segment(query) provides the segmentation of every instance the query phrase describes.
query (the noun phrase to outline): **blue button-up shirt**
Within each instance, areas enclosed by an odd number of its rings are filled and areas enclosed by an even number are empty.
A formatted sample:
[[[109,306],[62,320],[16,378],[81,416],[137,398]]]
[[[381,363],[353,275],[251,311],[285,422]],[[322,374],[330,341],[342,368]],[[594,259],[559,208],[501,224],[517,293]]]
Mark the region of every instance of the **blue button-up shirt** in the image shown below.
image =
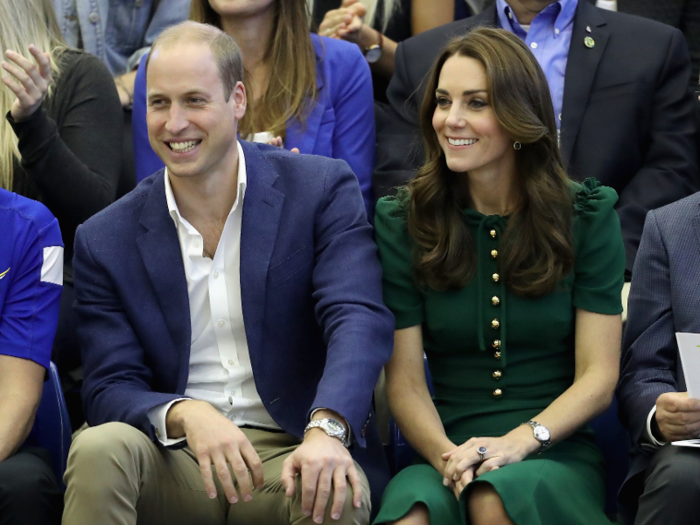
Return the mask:
[[[102,60],[114,75],[120,75],[136,67],[141,57],[148,49],[160,32],[172,25],[189,19],[190,0],[174,0],[160,1],[155,10],[154,0],[53,0],[54,7],[63,36],[71,47],[81,47]]]
[[[548,81],[555,113],[557,128],[560,130],[565,81],[565,75],[574,21],[578,0],[560,0],[546,7],[534,18],[527,33],[519,24],[506,0],[497,0],[497,6],[498,18],[500,27],[511,32],[523,40],[528,46],[540,64]]]

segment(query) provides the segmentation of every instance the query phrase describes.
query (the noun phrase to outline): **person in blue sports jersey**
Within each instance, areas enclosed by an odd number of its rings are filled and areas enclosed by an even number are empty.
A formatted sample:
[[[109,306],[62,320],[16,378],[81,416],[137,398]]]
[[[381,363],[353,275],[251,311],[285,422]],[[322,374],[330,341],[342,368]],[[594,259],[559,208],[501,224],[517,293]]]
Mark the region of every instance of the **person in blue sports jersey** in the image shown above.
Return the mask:
[[[0,188],[0,400],[0,521],[0,525],[39,525],[59,523],[62,509],[62,493],[53,474],[46,450],[23,445],[33,425],[36,411],[41,397],[43,380],[50,363],[52,345],[57,325],[63,277],[63,244],[57,220],[44,205]]]

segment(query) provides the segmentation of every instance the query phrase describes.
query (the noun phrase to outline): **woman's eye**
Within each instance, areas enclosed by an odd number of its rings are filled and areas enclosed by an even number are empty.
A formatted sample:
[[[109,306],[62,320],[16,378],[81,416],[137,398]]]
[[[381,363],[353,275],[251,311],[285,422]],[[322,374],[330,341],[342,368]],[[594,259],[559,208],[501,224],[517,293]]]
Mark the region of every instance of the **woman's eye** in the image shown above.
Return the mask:
[[[485,101],[478,99],[473,99],[468,102],[469,107],[477,109],[487,106],[487,104]]]
[[[451,102],[447,99],[443,97],[441,97],[436,99],[436,103],[438,107],[443,108],[448,107],[450,103]]]

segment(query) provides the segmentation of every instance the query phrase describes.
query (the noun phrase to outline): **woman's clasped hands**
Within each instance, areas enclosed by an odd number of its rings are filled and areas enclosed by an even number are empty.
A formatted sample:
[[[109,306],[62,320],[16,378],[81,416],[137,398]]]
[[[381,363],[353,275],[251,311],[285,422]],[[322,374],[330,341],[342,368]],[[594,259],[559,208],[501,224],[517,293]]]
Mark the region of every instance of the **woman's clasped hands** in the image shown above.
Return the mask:
[[[17,122],[28,119],[39,109],[45,97],[52,82],[50,54],[41,52],[35,45],[30,45],[29,50],[35,62],[31,61],[15,51],[9,50],[5,52],[6,61],[2,61],[1,66],[9,75],[2,75],[2,81],[17,97],[11,107],[10,113],[13,119]]]
[[[347,40],[354,43],[358,43],[359,33],[363,25],[363,18],[366,12],[366,7],[357,0],[343,0],[340,8],[328,11],[325,15],[323,20],[319,26],[318,33],[323,36]]]
[[[459,499],[460,495],[466,486],[473,480],[486,473],[509,464],[520,462],[533,452],[539,450],[540,444],[533,438],[530,428],[521,426],[501,437],[473,437],[461,445],[445,453],[440,457],[446,462],[443,472],[443,484],[452,488],[456,498]]]

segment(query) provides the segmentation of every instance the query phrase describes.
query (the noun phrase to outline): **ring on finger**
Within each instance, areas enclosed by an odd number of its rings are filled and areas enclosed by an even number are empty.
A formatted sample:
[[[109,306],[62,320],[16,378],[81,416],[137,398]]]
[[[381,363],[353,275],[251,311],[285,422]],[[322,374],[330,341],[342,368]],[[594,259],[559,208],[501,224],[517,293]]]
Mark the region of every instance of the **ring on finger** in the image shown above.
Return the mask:
[[[477,453],[478,453],[480,458],[480,462],[482,462],[483,463],[486,458],[485,456],[486,456],[487,451],[486,447],[482,446],[477,449]]]

